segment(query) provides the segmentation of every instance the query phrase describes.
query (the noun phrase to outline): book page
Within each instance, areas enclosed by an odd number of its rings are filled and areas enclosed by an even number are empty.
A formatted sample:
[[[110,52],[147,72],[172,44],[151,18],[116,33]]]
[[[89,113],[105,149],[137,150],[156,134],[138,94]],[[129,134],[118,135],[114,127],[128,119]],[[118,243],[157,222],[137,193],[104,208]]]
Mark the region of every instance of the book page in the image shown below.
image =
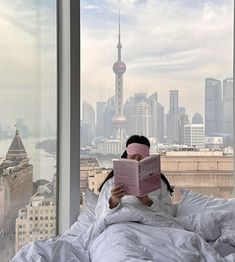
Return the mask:
[[[146,158],[140,162],[140,195],[142,196],[147,194],[160,188],[161,186],[160,164],[160,155],[156,155]]]
[[[139,170],[138,165],[139,165],[138,161],[126,159],[120,159],[116,160],[113,160],[114,179],[115,185],[123,184],[127,186],[128,190],[128,195],[139,195]]]

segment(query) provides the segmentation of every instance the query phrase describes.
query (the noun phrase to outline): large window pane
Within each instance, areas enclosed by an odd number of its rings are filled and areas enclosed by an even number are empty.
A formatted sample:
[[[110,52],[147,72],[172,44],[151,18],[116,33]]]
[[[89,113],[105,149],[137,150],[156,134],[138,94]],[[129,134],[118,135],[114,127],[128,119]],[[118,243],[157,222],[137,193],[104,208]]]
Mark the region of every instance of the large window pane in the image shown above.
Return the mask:
[[[57,116],[56,103],[57,92],[56,71],[56,0],[44,1],[32,1],[24,0],[4,1],[0,0],[0,26],[1,30],[0,43],[0,83],[1,87],[0,104],[1,115],[0,120],[0,255],[0,261],[7,261],[23,246],[31,241],[55,236],[56,232],[56,120]]]
[[[81,176],[83,189],[88,186],[95,191],[112,165],[112,158],[121,156],[126,139],[133,134],[146,135],[151,141],[151,153],[161,153],[162,170],[175,188],[174,201],[178,201],[180,189],[185,188],[205,194],[226,198],[232,197],[234,185],[233,174],[233,14],[233,1],[110,1],[92,2],[83,0],[81,6],[81,45],[82,108],[81,123]]]

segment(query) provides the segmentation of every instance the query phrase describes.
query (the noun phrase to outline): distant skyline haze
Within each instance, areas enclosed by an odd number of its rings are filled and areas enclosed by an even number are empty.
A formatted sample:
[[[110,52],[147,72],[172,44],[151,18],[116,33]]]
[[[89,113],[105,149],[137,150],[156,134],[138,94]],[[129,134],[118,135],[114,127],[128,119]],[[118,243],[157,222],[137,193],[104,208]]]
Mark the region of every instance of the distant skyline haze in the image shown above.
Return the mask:
[[[149,95],[158,91],[159,102],[164,105],[166,113],[169,109],[169,96],[170,90],[179,90],[179,105],[187,109],[186,113],[192,117],[194,113],[199,112],[204,115],[204,104],[205,78],[210,77],[221,80],[232,77],[233,63],[233,1],[198,1],[194,2],[182,0],[173,1],[139,1],[135,0],[119,1],[106,0],[100,1],[90,1],[82,0],[81,5],[81,86],[82,99],[90,103],[95,108],[96,101],[106,101],[109,97],[114,95],[115,89],[115,77],[112,71],[112,66],[116,59],[117,54],[118,30],[118,12],[120,4],[121,13],[122,58],[127,67],[123,82],[124,103],[133,93],[145,92]]]

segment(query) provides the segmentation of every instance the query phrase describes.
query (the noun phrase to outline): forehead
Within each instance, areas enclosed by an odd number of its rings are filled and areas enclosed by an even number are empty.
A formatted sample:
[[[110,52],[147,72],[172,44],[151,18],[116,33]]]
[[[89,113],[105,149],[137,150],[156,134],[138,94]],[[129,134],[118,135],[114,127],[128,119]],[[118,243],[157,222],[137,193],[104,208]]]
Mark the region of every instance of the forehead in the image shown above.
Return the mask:
[[[143,156],[137,153],[137,154],[128,155],[128,157],[132,158],[137,157],[143,157]]]

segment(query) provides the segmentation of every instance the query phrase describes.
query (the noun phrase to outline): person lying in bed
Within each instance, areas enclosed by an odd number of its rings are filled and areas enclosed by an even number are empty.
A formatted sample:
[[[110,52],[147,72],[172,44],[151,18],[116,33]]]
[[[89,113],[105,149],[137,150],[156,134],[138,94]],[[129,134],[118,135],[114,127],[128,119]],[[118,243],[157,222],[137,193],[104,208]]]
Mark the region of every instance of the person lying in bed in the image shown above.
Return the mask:
[[[157,212],[164,212],[170,215],[175,216],[177,206],[171,202],[171,196],[173,192],[173,187],[169,183],[166,177],[161,173],[161,188],[146,195],[141,197],[132,196],[127,194],[127,188],[123,185],[114,185],[114,177],[113,171],[111,171],[99,188],[100,192],[95,212],[97,218],[105,217],[106,215],[114,212],[120,208],[124,202],[133,203],[138,206],[138,204],[146,206],[149,210]],[[134,159],[139,161],[148,156],[150,149],[150,143],[148,139],[143,136],[133,135],[127,140],[126,145],[126,149],[120,158]]]

